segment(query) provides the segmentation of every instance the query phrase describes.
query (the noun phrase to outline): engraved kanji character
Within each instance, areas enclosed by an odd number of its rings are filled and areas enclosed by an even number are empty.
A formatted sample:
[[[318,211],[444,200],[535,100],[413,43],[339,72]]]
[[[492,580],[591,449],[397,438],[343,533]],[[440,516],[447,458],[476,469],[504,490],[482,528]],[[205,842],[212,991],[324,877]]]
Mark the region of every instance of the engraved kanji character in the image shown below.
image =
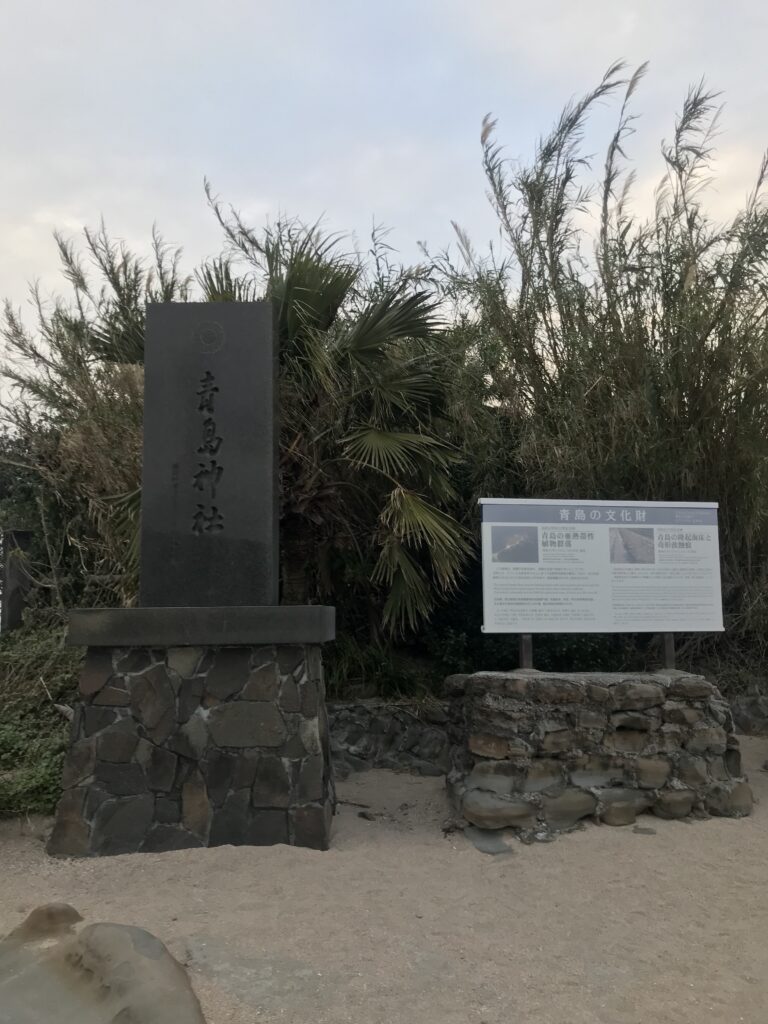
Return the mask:
[[[216,423],[213,417],[207,417],[203,422],[203,443],[198,447],[197,452],[201,454],[206,454],[215,455],[218,451],[222,442],[222,438],[216,434]]]
[[[206,371],[205,375],[200,380],[200,387],[197,392],[200,399],[198,406],[198,411],[210,412],[214,412],[214,396],[220,390],[215,384],[215,377],[210,371]]]
[[[223,516],[214,505],[209,508],[199,503],[196,507],[196,511],[193,516],[192,529],[195,534],[200,535],[204,533],[220,532],[224,529],[223,522]]]
[[[193,486],[198,490],[202,491],[208,485],[212,498],[215,498],[217,487],[223,473],[223,467],[217,463],[215,459],[210,459],[206,462],[198,462],[199,470],[193,475]]]

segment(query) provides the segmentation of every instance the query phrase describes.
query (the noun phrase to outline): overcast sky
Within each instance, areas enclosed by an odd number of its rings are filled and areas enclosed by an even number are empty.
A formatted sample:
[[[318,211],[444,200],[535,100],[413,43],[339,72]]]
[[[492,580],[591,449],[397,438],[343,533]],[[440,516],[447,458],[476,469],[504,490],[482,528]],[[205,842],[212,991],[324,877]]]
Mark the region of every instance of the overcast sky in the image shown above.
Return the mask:
[[[144,250],[155,220],[167,238],[184,246],[188,265],[219,250],[219,233],[203,197],[203,178],[257,224],[283,211],[308,220],[323,216],[329,228],[354,232],[363,239],[374,220],[392,227],[390,239],[406,259],[415,257],[420,239],[437,249],[452,241],[451,219],[461,223],[480,247],[494,234],[480,167],[479,131],[483,115],[491,110],[499,120],[498,135],[511,157],[526,158],[567,99],[592,87],[614,59],[651,65],[634,105],[642,117],[629,147],[639,171],[638,205],[643,205],[660,173],[659,141],[670,133],[687,86],[704,75],[726,102],[711,206],[724,217],[745,197],[768,139],[768,76],[765,72],[768,5],[758,0],[384,0],[4,0],[0,14],[0,91],[2,114],[0,173],[0,294],[23,303],[28,280],[38,278],[45,289],[60,288],[52,229],[73,233],[104,216],[111,233]],[[587,136],[587,149],[602,156],[615,116],[615,108],[599,114]]]

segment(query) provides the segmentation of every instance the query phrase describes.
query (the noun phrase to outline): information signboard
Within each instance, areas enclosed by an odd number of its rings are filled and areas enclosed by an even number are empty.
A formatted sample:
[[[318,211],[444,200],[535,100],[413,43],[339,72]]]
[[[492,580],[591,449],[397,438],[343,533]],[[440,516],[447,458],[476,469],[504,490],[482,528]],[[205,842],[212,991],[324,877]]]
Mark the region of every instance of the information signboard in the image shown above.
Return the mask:
[[[481,498],[484,632],[495,633],[711,632],[723,630],[716,503],[633,502]]]

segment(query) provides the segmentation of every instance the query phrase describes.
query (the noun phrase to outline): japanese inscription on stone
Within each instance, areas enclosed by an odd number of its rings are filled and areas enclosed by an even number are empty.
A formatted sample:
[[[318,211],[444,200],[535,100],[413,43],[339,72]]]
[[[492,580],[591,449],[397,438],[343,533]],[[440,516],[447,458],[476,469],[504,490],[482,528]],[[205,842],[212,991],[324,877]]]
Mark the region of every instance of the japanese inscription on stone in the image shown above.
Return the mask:
[[[140,604],[144,606],[205,607],[277,604],[276,352],[271,304],[265,302],[152,304],[148,305],[145,356],[145,409],[141,547]]]

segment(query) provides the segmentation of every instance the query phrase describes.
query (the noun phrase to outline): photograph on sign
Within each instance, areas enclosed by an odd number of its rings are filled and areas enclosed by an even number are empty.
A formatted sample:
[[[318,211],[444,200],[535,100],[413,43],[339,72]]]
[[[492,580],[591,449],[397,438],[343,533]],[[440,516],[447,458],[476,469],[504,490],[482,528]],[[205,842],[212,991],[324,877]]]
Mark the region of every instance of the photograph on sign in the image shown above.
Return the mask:
[[[716,503],[684,503],[509,499],[481,499],[484,632],[506,633],[603,632],[707,632],[723,630],[717,514]]]

